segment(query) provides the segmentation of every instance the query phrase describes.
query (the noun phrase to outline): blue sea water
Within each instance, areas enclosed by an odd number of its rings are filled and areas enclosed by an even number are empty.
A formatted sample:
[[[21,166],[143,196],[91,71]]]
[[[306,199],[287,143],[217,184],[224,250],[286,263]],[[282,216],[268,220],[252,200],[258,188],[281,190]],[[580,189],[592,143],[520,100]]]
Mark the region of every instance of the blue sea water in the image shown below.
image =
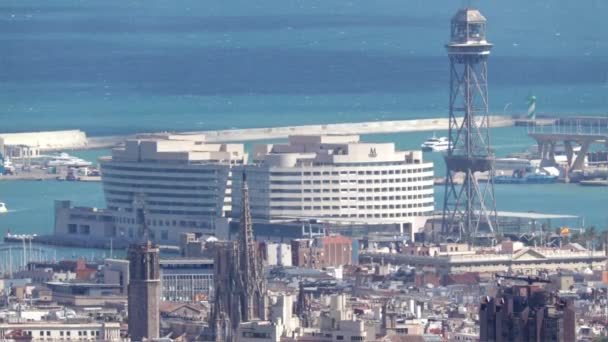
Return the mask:
[[[235,0],[130,1],[32,0],[6,0],[0,7],[0,115],[2,132],[73,128],[82,129],[93,135],[125,133],[144,131],[208,129],[445,116],[447,103],[448,64],[443,44],[448,40],[450,18],[462,1],[394,0],[275,0],[257,1]],[[526,96],[533,92],[539,99],[539,112],[608,114],[608,77],[607,2],[602,0],[486,1],[477,3],[488,19],[488,37],[495,45],[489,64],[491,108],[493,112],[522,113]]]
[[[120,0],[4,0],[0,5],[0,132],[11,132],[78,128],[93,136],[155,131],[175,131],[418,118],[446,116],[448,94],[448,63],[444,47],[448,39],[450,18],[462,1],[396,0],[234,0],[128,1]],[[495,45],[489,61],[490,108],[493,113],[524,113],[526,95],[537,95],[539,112],[561,115],[574,114],[608,115],[608,23],[605,19],[608,3],[604,0],[513,0],[509,1],[490,0],[476,2],[488,20],[488,37]],[[56,182],[0,182],[0,199],[16,211],[0,217],[0,233],[8,227],[16,231],[46,233],[52,229],[53,199],[72,199],[79,205],[104,206],[100,184]],[[587,223],[602,227],[608,224],[605,212],[606,189],[563,185],[528,188],[497,185],[497,201],[500,209],[573,214],[583,216]],[[501,155],[523,149],[532,143],[520,128],[493,129],[494,149]],[[417,148],[429,133],[367,135],[369,141],[395,141],[400,148]],[[427,155],[437,165],[437,176],[444,173],[440,156]],[[91,160],[109,151],[88,151],[82,156]],[[439,206],[443,191],[437,190]]]

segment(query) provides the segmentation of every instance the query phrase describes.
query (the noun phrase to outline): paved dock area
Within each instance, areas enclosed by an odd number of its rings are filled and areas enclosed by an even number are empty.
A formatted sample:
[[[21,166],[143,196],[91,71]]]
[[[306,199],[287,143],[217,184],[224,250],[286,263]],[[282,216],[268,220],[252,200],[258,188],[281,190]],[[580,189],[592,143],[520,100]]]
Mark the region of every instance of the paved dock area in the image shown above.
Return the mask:
[[[0,175],[0,181],[4,181],[27,180],[54,180],[59,176],[56,174],[51,174],[41,169],[37,168],[33,168],[28,171],[22,171],[20,170],[10,175]]]
[[[46,181],[66,181],[66,172],[53,173],[49,173],[46,169],[42,169],[38,167],[33,167],[28,170],[17,170],[14,174],[6,175],[0,175],[0,181]],[[72,181],[101,182],[101,176],[78,176],[76,180]]]

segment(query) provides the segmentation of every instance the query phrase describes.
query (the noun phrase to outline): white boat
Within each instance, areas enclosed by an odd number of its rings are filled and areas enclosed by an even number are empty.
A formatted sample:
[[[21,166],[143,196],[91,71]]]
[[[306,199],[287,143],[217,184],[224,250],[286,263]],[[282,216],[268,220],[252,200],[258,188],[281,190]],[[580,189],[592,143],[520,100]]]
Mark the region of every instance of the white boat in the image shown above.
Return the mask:
[[[9,229],[4,238],[4,242],[18,242],[29,241],[34,240],[37,236],[37,234],[11,234]]]
[[[77,157],[71,156],[66,153],[62,153],[52,157],[52,159],[47,162],[47,166],[52,167],[62,166],[81,167],[87,167],[92,165],[92,163]]]
[[[4,168],[8,170],[12,170],[14,169],[12,161],[7,157],[5,157],[3,164]]]
[[[428,139],[423,143],[421,145],[421,149],[424,151],[431,151],[435,152],[442,151],[447,151],[451,145],[448,138],[446,137],[437,137],[433,136],[433,137]]]
[[[7,213],[8,211],[7,207],[6,207],[5,203],[1,202],[0,203],[0,213]]]

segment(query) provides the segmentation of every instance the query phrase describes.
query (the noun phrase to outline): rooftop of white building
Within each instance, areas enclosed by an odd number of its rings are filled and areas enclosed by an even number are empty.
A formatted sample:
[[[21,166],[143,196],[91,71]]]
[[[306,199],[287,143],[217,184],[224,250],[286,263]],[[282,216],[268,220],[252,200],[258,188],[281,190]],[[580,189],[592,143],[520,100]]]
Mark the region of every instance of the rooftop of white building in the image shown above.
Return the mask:
[[[361,142],[359,135],[296,135],[290,136],[287,143],[277,144],[259,144],[254,146],[254,162],[273,166],[292,167],[304,164],[336,164],[400,162],[417,164],[422,163],[422,151],[401,151],[397,150],[394,143],[369,143]]]
[[[111,157],[103,157],[99,159],[103,161],[144,162],[179,163],[204,162],[225,162],[242,163],[246,158],[246,156],[243,144],[214,144],[206,143],[204,135],[180,135],[169,134],[165,135],[160,135],[148,136],[137,139],[131,139],[126,141],[124,146],[113,148]]]

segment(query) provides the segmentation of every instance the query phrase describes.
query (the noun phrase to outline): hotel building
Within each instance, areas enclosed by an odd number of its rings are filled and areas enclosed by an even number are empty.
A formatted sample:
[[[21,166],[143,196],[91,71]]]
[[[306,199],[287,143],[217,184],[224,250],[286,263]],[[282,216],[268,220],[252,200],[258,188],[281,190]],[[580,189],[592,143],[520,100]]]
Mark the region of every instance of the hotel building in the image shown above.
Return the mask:
[[[423,227],[428,217],[432,215],[434,209],[433,166],[432,162],[424,162],[420,151],[397,151],[393,143],[362,143],[356,135],[326,135],[322,136],[290,136],[287,144],[267,144],[254,146],[252,163],[238,168],[245,168],[250,191],[252,216],[257,223],[269,223],[301,219],[315,219],[334,225],[365,225],[392,226],[412,234]],[[241,179],[235,178],[233,184],[233,217],[238,218],[240,214]]]

